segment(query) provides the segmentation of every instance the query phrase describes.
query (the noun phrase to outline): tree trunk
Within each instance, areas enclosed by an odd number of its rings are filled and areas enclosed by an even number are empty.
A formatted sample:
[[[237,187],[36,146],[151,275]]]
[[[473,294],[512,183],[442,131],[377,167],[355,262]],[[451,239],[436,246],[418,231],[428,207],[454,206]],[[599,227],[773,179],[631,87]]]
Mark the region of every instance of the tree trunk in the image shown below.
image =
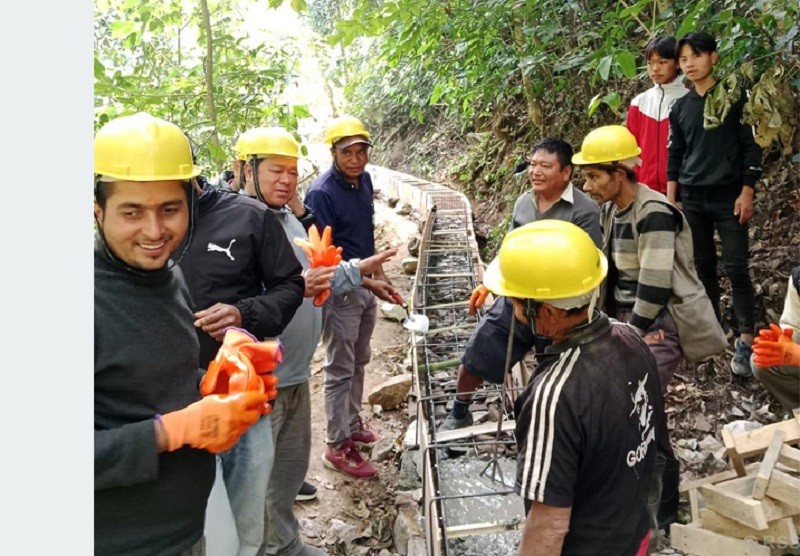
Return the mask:
[[[542,133],[543,125],[542,108],[536,97],[532,81],[524,71],[520,69],[521,76],[527,111],[530,120]],[[525,52],[524,21],[520,18],[515,18],[513,25],[513,30],[514,40],[517,47],[519,58],[521,59]]]
[[[216,111],[213,87],[213,56],[212,31],[207,0],[200,0],[203,18],[203,26],[206,36],[206,53],[204,61],[204,68],[206,92],[205,98],[208,117],[212,125],[212,132],[209,140],[218,147],[221,147],[217,130],[217,115]],[[222,170],[219,161],[215,164],[217,173]]]

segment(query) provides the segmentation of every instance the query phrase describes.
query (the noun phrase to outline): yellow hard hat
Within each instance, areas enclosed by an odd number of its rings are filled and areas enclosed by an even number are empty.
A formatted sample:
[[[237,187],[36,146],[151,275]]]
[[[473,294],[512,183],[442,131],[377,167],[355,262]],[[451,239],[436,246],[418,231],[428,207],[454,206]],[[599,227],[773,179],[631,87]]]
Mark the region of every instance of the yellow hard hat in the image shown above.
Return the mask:
[[[608,125],[593,130],[584,138],[581,151],[575,154],[572,158],[573,165],[589,165],[623,161],[635,158],[641,153],[641,149],[632,133],[623,125]]]
[[[108,122],[96,133],[94,141],[94,173],[113,179],[135,181],[187,180],[200,174],[200,168],[194,165],[190,143],[188,139],[178,126],[160,118],[143,112],[132,115],[119,117]]]
[[[508,233],[502,243],[497,256],[486,269],[483,279],[484,285],[496,295],[545,301],[578,298],[590,293],[601,284],[607,273],[608,265],[606,257],[596,246],[588,234],[579,227],[569,222],[547,219],[527,224]]]
[[[366,144],[371,145],[369,141],[370,134],[366,129],[362,121],[352,116],[347,115],[343,115],[336,118],[329,123],[326,129],[325,136],[325,144],[332,145],[344,137],[357,136],[363,136]]]
[[[280,126],[253,128],[242,133],[234,147],[239,160],[247,160],[252,157],[263,158],[270,155],[300,158],[300,146],[292,134]]]

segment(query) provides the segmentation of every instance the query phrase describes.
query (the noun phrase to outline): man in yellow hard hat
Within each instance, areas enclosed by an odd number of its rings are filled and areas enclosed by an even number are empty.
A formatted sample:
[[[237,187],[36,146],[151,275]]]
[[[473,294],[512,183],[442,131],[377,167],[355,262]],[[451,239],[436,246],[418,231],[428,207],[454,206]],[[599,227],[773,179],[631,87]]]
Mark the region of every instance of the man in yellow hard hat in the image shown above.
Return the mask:
[[[395,290],[379,265],[369,278],[373,282],[370,288],[357,288],[346,295],[332,294],[323,307],[323,322],[322,339],[325,346],[325,406],[327,418],[327,445],[323,458],[324,465],[357,478],[369,478],[377,475],[378,469],[358,451],[358,446],[374,444],[380,437],[361,419],[360,412],[363,393],[365,368],[371,357],[370,340],[376,323],[377,297],[389,302]],[[375,254],[373,188],[370,174],[365,171],[369,158],[370,134],[359,119],[345,115],[331,121],[327,126],[325,140],[330,147],[334,164],[311,184],[304,202],[314,210],[318,227],[331,226],[333,243],[342,249],[343,260],[369,258]]]
[[[203,533],[206,504],[214,479],[214,454],[229,449],[257,418],[268,396],[256,392],[201,397],[198,387],[198,341],[195,333],[188,289],[178,268],[170,260],[191,228],[192,181],[201,171],[194,165],[189,141],[176,125],[143,112],[109,121],[94,135],[95,211],[97,230],[94,259],[95,270],[94,341],[95,358],[94,433],[95,458],[94,545],[97,554],[168,554],[199,556],[205,553]]]
[[[305,484],[306,491],[316,488],[304,481],[309,463],[311,444],[311,404],[309,387],[310,365],[322,332],[322,308],[315,305],[314,298],[328,287],[334,294],[343,295],[371,281],[363,276],[371,274],[397,252],[394,248],[365,259],[344,260],[337,265],[312,268],[307,256],[295,240],[308,240],[307,227],[312,225],[314,214],[297,196],[297,164],[301,154],[300,146],[292,134],[281,127],[273,126],[248,129],[237,144],[237,156],[244,161],[245,193],[261,200],[280,225],[283,233],[293,246],[295,255],[302,265],[306,284],[304,301],[280,337],[285,349],[284,360],[274,372],[279,379],[279,393],[271,416],[275,455],[266,495],[267,520],[262,548],[265,555],[312,556],[324,554],[321,550],[304,543],[300,537],[300,526],[293,510],[293,503]]]
[[[649,539],[648,496],[654,481],[657,433],[666,428],[661,397],[658,391],[657,367],[646,345],[632,328],[609,319],[605,314],[593,308],[600,286],[607,274],[608,261],[586,232],[573,224],[557,220],[543,220],[517,228],[505,236],[497,256],[484,273],[484,284],[495,294],[511,298],[516,319],[511,321],[511,329],[520,324],[529,327],[536,334],[550,338],[553,343],[544,350],[532,379],[515,404],[518,457],[515,490],[524,498],[527,516],[518,554],[644,554]]]
[[[180,264],[186,278],[194,304],[194,322],[200,344],[200,367],[206,369],[212,363],[229,327],[240,329],[259,339],[278,337],[285,329],[302,303],[305,287],[301,266],[275,215],[255,199],[218,190],[202,176],[198,176],[196,222],[191,244]],[[234,447],[220,454],[221,472],[236,527],[239,556],[255,556],[264,540],[265,497],[275,454],[272,432],[273,416],[270,412],[253,425]],[[212,522],[206,532],[210,542],[218,537],[216,523]]]
[[[616,271],[607,283],[601,305],[614,317],[629,324],[645,341],[654,355],[659,371],[660,392],[663,398],[681,360],[697,361],[725,351],[727,340],[694,268],[691,229],[682,214],[662,194],[636,181],[634,169],[641,151],[632,133],[625,126],[609,125],[592,130],[584,139],[581,151],[573,156],[573,163],[580,168],[586,180],[584,190],[601,205],[601,225],[604,231],[603,249]],[[679,469],[668,440],[664,439],[660,444],[665,456],[664,488],[658,528],[668,530],[669,525],[677,516]]]
[[[559,138],[547,137],[535,143],[526,162],[530,189],[521,194],[515,202],[510,226],[511,230],[534,221],[555,219],[571,222],[587,231],[599,248],[602,238],[597,204],[572,184],[573,172],[572,157],[574,153],[571,144]],[[497,359],[505,355],[508,342],[510,317],[513,312],[509,300],[501,297],[496,299],[470,336],[462,357],[458,375],[455,398],[452,407],[437,430],[441,432],[473,425],[473,417],[469,410],[473,393],[485,382],[500,384],[505,380],[505,368],[496,364]],[[522,360],[526,353],[535,347],[539,352],[547,342],[544,338],[535,338],[526,327],[516,327],[512,350],[511,368]],[[474,315],[484,302],[488,290],[481,283],[470,297],[469,314]],[[446,453],[459,453],[460,447],[450,447]]]

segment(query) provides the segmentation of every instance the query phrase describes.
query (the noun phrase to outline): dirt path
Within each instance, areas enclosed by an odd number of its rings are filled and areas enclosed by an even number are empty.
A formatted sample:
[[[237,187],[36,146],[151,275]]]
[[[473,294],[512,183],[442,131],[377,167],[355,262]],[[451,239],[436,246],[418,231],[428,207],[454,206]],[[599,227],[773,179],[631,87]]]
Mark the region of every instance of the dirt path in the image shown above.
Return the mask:
[[[326,421],[324,408],[322,363],[324,351],[320,344],[312,362],[311,394],[312,404],[312,452],[307,479],[318,487],[318,498],[312,501],[296,503],[295,510],[308,543],[324,548],[331,554],[344,554],[337,542],[344,534],[344,528],[331,520],[338,520],[356,527],[352,532],[357,537],[366,532],[366,538],[358,543],[370,547],[366,554],[379,554],[382,547],[391,551],[391,529],[394,516],[394,491],[398,480],[399,462],[396,458],[376,464],[380,470],[378,477],[368,480],[359,480],[324,467],[322,461],[326,431]],[[384,438],[398,439],[401,443],[409,422],[406,406],[374,416],[366,401],[367,395],[372,388],[391,377],[405,372],[403,360],[407,358],[410,344],[408,333],[398,322],[381,318],[380,313],[372,339],[372,359],[367,369],[362,417]],[[403,274],[401,260],[408,256],[407,243],[417,232],[418,224],[407,217],[402,216],[382,202],[376,202],[377,249],[396,247],[399,252],[384,268],[387,275],[404,297],[410,296],[414,276]]]

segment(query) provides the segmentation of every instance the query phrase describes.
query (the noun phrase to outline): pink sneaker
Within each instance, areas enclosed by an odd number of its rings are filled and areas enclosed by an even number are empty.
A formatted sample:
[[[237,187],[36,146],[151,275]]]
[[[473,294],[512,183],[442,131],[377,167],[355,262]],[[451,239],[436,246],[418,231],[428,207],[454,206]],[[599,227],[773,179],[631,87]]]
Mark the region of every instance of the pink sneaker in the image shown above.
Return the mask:
[[[368,447],[381,439],[381,437],[366,425],[359,416],[355,425],[356,427],[351,433],[351,440],[357,447],[362,448]]]
[[[350,439],[343,444],[339,450],[334,450],[330,445],[326,446],[325,452],[322,459],[325,466],[331,469],[337,470],[350,475],[356,478],[370,478],[376,476],[378,471],[369,461],[364,459]]]

